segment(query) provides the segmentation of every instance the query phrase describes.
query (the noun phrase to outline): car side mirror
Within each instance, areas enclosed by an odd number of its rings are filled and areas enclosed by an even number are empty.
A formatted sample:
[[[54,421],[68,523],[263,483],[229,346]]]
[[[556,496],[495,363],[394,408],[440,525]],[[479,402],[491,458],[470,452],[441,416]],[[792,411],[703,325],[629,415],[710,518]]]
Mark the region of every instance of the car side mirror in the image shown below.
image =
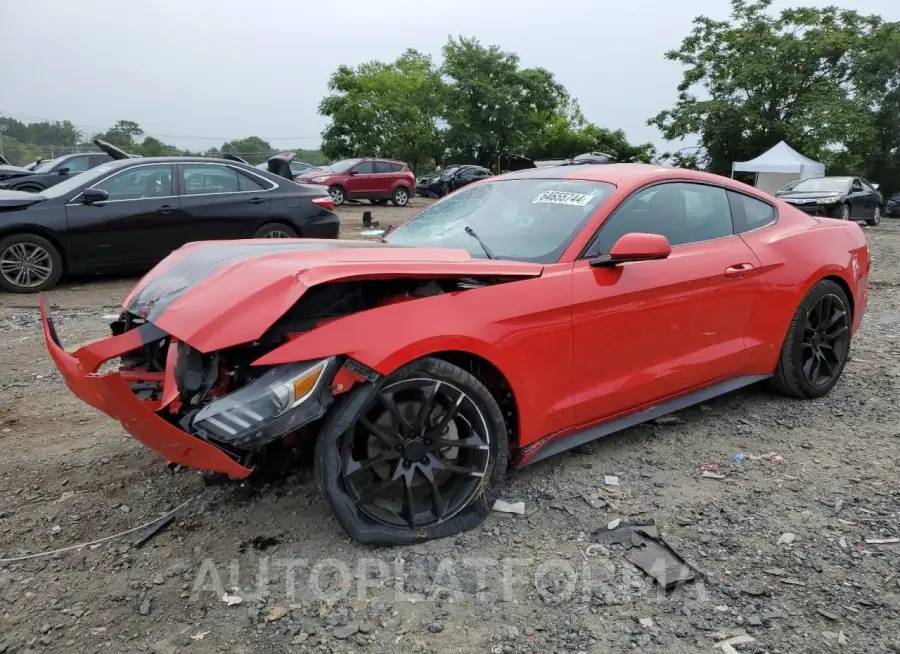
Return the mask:
[[[107,191],[100,189],[90,188],[84,190],[82,194],[82,200],[85,205],[90,205],[106,201],[109,199],[109,195]]]
[[[666,259],[671,253],[671,247],[666,237],[658,234],[642,233],[627,233],[620,237],[613,246],[608,255],[601,255],[590,260],[590,266],[595,267],[608,267],[630,262]]]
[[[69,173],[70,169],[67,167],[63,167],[59,169],[58,168],[57,173],[59,175],[64,175]]]
[[[880,186],[880,184],[876,183],[872,183],[871,185],[873,189],[878,190]]]

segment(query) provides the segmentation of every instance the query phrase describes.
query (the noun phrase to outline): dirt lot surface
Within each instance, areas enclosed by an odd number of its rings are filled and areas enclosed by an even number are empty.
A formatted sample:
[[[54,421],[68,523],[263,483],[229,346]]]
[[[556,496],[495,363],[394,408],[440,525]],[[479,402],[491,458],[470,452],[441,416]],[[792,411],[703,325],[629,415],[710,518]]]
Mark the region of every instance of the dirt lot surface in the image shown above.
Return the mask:
[[[729,652],[713,645],[744,633],[752,641],[733,646],[742,652],[900,652],[900,545],[866,541],[900,537],[900,429],[897,406],[900,402],[900,224],[868,229],[874,261],[869,310],[841,382],[827,398],[808,402],[784,399],[754,388],[677,414],[681,420],[642,426],[512,474],[504,498],[525,503],[525,516],[493,514],[483,527],[457,537],[404,548],[372,549],[350,543],[319,499],[310,469],[254,493],[235,486],[205,487],[196,472],[166,469],[159,458],[67,391],[44,351],[34,297],[0,296],[0,560],[91,542],[137,527],[190,500],[169,526],[140,548],[133,544],[142,531],[77,550],[0,564],[0,653],[41,652],[616,652]],[[593,532],[613,521],[654,518],[667,542],[704,576],[665,596],[615,548],[591,547]],[[62,342],[72,345],[107,335],[104,319],[135,280],[72,281],[52,293]],[[415,211],[373,206],[374,218],[388,224]],[[362,206],[343,210],[347,232],[358,233]],[[722,479],[701,477],[703,464],[718,464]],[[618,476],[618,486],[604,486],[606,475]]]

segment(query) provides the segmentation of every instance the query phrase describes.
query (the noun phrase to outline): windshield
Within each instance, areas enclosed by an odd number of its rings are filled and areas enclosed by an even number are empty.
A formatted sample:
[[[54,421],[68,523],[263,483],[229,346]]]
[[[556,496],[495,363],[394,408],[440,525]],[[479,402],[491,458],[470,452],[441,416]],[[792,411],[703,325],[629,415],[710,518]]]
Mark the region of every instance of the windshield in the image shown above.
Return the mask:
[[[43,162],[33,169],[33,172],[38,173],[42,173],[49,172],[54,166],[60,162],[63,157],[60,157]]]
[[[354,159],[350,159],[342,160],[326,166],[320,167],[325,170],[337,173],[341,173],[345,172],[363,160],[356,158]]]
[[[850,184],[851,178],[845,177],[834,177],[832,178],[814,178],[803,180],[798,183],[790,190],[794,192],[844,192]]]
[[[471,228],[489,249],[495,258],[546,263],[556,262],[575,236],[602,202],[613,192],[615,187],[608,183],[577,180],[543,179],[522,179],[518,180],[498,180],[469,186],[446,197],[427,208],[389,234],[384,240],[394,245],[466,249],[475,258],[487,258],[484,249],[466,227]]]
[[[40,195],[46,198],[54,198],[63,196],[118,168],[110,162],[93,168],[81,173],[76,174],[59,183],[40,192]]]

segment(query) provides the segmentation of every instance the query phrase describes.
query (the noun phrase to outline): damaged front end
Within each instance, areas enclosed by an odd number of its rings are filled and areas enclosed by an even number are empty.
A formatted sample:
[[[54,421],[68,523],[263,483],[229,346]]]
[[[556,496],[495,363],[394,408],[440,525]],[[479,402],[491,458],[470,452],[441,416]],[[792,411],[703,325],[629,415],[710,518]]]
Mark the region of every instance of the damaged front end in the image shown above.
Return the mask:
[[[89,344],[69,354],[61,345],[44,297],[40,300],[45,341],[52,358],[70,390],[82,400],[120,422],[126,431],[171,463],[222,474],[234,480],[250,476],[262,450],[320,419],[333,401],[331,383],[343,363],[339,357],[275,366],[254,366],[252,362],[267,351],[260,342],[209,354],[204,354],[158,329],[155,325],[126,312],[110,325],[114,336]],[[109,371],[101,370],[117,360],[118,367]]]
[[[202,352],[127,309],[110,325],[112,336],[68,353],[61,345],[44,295],[41,299],[41,313],[47,349],[70,390],[82,400],[120,422],[126,431],[171,463],[220,474],[232,479],[244,479],[266,467],[274,459],[284,459],[276,448],[314,442],[321,420],[337,397],[359,383],[376,382],[381,374],[344,354],[267,366],[259,363],[268,354],[324,324],[361,311],[502,282],[502,279],[460,277],[436,280],[410,279],[361,281],[315,285],[257,339],[210,352]]]

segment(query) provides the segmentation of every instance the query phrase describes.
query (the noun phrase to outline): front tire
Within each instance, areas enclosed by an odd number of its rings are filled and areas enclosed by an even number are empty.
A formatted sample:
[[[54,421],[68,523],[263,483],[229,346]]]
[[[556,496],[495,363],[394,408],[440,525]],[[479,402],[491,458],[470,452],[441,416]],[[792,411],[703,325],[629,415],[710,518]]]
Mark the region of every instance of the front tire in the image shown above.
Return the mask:
[[[53,244],[43,237],[33,234],[15,234],[0,240],[0,288],[8,292],[20,294],[34,293],[46,290],[54,286],[62,275],[63,265],[61,254]]]
[[[477,527],[485,520],[504,485],[508,454],[507,428],[497,402],[481,382],[470,373],[443,360],[428,357],[414,361],[375,383],[355,388],[327,415],[316,444],[315,473],[320,492],[347,533],[358,542],[369,544],[406,544],[451,536]]]
[[[391,202],[395,206],[400,207],[404,207],[408,204],[409,200],[409,193],[407,189],[403,187],[399,187],[393,191]]]
[[[792,319],[772,381],[774,388],[783,394],[806,399],[818,398],[827,394],[838,381],[849,356],[852,316],[849,299],[843,289],[835,281],[823,280],[815,285],[802,300]]]
[[[850,204],[842,204],[839,211],[839,220],[850,220],[851,214]]]
[[[874,210],[872,218],[867,220],[867,225],[871,226],[875,226],[880,223],[881,215],[881,211],[880,207],[876,206]]]
[[[346,201],[346,194],[343,188],[336,185],[329,188],[329,194],[331,195],[333,202],[335,206],[339,206],[343,205]]]

